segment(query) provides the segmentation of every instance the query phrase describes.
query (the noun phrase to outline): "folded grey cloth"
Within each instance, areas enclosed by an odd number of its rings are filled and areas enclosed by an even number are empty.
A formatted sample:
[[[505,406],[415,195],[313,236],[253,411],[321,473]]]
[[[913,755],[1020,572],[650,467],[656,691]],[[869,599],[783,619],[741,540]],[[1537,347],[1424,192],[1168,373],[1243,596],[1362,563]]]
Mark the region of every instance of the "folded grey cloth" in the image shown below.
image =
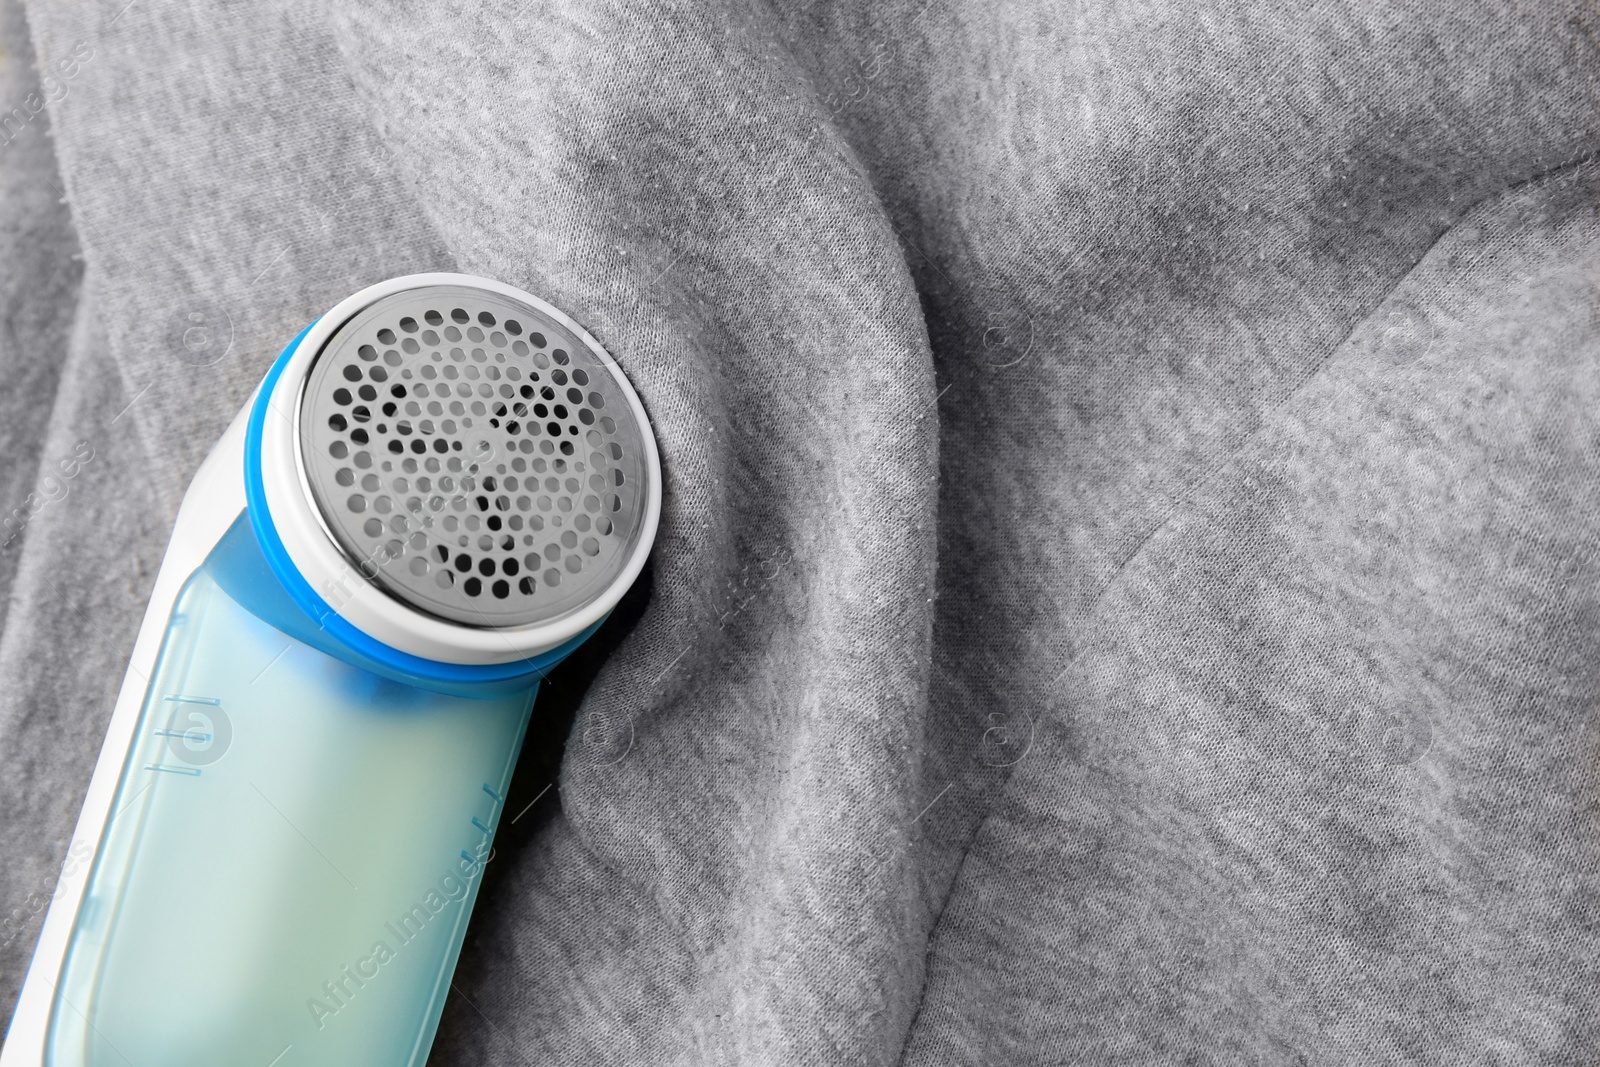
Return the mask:
[[[1586,2],[1313,5],[913,2],[791,6],[563,3],[243,6],[207,0],[30,0],[26,19],[6,0],[0,71],[0,827],[0,1006],[14,1000],[180,496],[197,463],[297,328],[363,284],[423,269],[480,272],[542,294],[586,325],[628,369],[660,435],[668,491],[652,570],[597,641],[550,679],[431,1061],[442,1064],[1593,1064],[1600,1060],[1600,553],[1600,15]]]

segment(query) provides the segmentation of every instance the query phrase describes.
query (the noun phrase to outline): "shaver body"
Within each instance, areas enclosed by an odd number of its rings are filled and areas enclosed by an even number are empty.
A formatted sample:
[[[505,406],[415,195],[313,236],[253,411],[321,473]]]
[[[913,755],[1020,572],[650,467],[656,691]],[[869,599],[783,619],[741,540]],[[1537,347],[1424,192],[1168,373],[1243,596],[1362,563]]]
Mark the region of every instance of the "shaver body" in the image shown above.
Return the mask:
[[[461,647],[429,646],[423,638],[451,633],[450,623],[384,593],[379,570],[405,561],[322,553],[340,561],[321,575],[303,547],[296,558],[264,482],[277,475],[280,495],[317,472],[270,470],[270,421],[302,412],[285,404],[278,377],[317,360],[304,346],[328,341],[341,325],[316,324],[294,342],[200,468],[183,501],[0,1060],[0,1067],[111,1065],[419,1064],[426,1060],[483,875],[541,674],[594,631],[621,591],[608,584],[604,596],[556,619],[516,627],[461,627]],[[523,302],[535,298],[479,279],[417,275],[357,294],[327,317],[345,320],[383,296],[443,285],[486,285]],[[359,596],[369,608],[421,629],[407,651],[355,625],[344,598]],[[659,504],[641,497],[646,552]],[[445,531],[430,525],[429,559]]]

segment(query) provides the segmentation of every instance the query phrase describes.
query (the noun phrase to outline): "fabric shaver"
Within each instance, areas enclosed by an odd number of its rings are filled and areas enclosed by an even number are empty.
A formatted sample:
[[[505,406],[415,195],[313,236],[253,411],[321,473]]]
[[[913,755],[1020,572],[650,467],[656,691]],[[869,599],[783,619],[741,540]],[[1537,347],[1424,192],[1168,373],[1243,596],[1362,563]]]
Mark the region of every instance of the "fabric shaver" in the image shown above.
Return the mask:
[[[294,337],[196,475],[182,505],[84,803],[64,867],[0,1059],[0,1067],[421,1065],[431,1046],[541,676],[598,628],[641,571],[655,536],[662,500],[657,444],[638,396],[608,353],[572,319],[533,295],[493,281],[457,274],[423,274],[381,282],[348,298]]]

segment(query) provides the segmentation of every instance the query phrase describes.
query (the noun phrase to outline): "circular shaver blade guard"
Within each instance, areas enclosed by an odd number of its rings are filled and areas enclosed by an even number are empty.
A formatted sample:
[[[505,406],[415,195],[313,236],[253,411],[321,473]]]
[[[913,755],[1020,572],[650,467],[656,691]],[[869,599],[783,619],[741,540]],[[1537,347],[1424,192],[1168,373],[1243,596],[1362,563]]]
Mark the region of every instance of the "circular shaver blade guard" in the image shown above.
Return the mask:
[[[399,292],[370,303],[338,328],[315,358],[300,398],[298,436],[302,473],[325,528],[347,557],[374,584],[406,605],[453,622],[480,627],[518,627],[555,620],[600,596],[624,569],[642,532],[647,470],[643,435],[612,359],[533,306],[496,293],[458,285],[433,285]]]

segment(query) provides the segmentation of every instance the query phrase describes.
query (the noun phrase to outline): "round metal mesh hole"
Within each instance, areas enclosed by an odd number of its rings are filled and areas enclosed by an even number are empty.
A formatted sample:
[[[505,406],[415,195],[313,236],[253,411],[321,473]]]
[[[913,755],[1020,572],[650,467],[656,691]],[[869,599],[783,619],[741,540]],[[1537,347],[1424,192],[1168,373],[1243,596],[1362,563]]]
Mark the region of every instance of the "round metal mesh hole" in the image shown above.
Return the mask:
[[[336,331],[313,362],[300,400],[298,440],[305,479],[328,533],[363,574],[393,597],[449,621],[479,626],[522,626],[557,618],[596,598],[617,578],[636,545],[646,498],[644,435],[607,359],[539,310],[498,294],[465,286],[430,286],[388,296],[360,311]]]

